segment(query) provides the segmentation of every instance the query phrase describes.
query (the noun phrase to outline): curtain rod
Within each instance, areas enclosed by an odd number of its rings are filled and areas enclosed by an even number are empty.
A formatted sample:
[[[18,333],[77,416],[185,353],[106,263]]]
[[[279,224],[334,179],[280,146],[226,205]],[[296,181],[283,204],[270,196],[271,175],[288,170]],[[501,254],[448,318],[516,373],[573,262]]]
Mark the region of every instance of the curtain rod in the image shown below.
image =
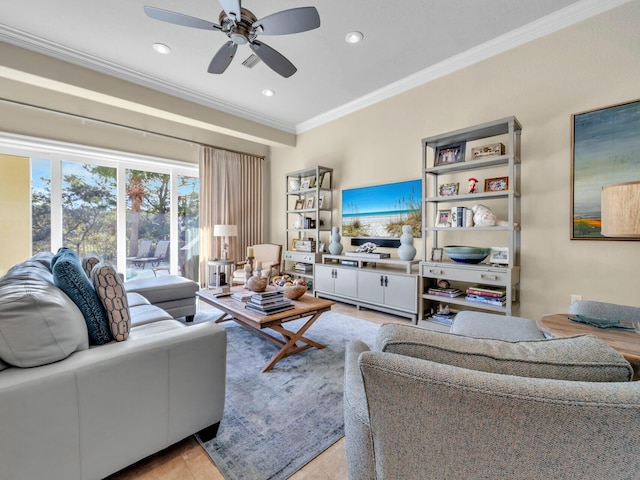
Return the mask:
[[[93,122],[143,133],[171,139],[217,149],[244,155],[250,155],[265,160],[265,156],[230,149],[223,147],[203,143],[168,134],[147,130],[140,128],[100,119],[67,112],[51,108],[39,106],[5,98],[0,98],[0,102],[8,103],[60,115]]]

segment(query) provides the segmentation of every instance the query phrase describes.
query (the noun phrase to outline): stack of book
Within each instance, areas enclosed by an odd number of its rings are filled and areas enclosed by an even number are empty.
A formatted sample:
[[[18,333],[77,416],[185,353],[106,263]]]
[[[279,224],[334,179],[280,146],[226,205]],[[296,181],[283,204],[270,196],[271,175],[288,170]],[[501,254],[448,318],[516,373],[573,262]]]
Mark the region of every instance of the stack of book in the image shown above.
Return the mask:
[[[430,320],[436,323],[444,325],[451,326],[456,313],[435,313],[430,316],[429,319]]]
[[[506,303],[506,289],[502,287],[481,285],[478,285],[467,288],[465,300],[497,306],[504,306]]]
[[[462,290],[455,288],[440,288],[432,287],[428,289],[428,294],[447,297],[456,297],[463,294]]]
[[[313,272],[313,264],[310,264],[299,262],[294,265],[294,271],[302,273],[308,273]]]
[[[239,291],[241,292],[236,292],[231,295],[231,299],[232,298],[239,301],[246,302],[254,295],[254,292],[245,292]]]
[[[245,308],[249,309],[257,313],[264,315],[270,315],[294,308],[289,299],[285,298],[282,291],[267,291],[269,292],[253,293],[246,303]]]

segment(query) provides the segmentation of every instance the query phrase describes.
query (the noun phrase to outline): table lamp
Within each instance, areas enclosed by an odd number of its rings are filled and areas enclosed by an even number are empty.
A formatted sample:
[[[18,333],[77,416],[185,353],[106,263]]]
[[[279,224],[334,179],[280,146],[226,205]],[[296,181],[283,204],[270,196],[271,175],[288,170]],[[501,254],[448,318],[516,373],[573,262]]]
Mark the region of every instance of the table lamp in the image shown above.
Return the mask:
[[[213,236],[216,237],[224,237],[222,246],[221,259],[226,261],[228,257],[228,247],[227,238],[237,236],[237,225],[226,225],[222,224],[220,225],[214,225]]]
[[[640,181],[628,182],[608,185],[603,187],[601,193],[601,234],[606,237],[627,238],[640,238]]]

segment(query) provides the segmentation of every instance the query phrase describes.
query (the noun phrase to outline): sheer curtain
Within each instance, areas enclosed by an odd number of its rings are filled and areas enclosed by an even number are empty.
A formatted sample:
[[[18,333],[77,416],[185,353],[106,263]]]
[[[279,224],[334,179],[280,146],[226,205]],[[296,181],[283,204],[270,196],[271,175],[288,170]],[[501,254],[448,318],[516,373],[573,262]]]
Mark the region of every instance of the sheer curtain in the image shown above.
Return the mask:
[[[207,275],[207,263],[210,259],[219,258],[222,245],[224,239],[213,237],[213,227],[217,224],[228,224],[237,225],[239,236],[228,239],[229,249],[229,258],[238,261],[245,259],[247,246],[263,242],[263,157],[217,149],[212,147],[202,146],[200,152],[200,279],[202,287],[206,285]]]

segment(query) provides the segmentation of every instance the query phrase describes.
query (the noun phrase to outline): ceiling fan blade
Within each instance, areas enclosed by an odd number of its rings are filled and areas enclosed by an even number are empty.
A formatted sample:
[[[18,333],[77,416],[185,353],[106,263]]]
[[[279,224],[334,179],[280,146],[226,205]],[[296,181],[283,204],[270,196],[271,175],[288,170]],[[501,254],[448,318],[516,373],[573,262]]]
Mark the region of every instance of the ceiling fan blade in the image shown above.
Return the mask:
[[[315,7],[299,7],[275,13],[258,20],[252,26],[257,29],[260,27],[260,35],[283,35],[303,32],[320,27],[320,17]]]
[[[178,25],[202,29],[209,30],[221,30],[221,26],[211,22],[194,17],[155,7],[149,6],[144,6],[144,10],[147,15],[152,18],[158,20]]]
[[[297,70],[295,66],[287,59],[277,51],[265,44],[258,41],[253,41],[250,45],[250,47],[257,56],[274,71],[284,77],[287,78],[294,74]]]
[[[241,16],[241,11],[240,0],[219,0],[219,4],[220,3],[227,16],[238,21],[240,20]]]
[[[220,48],[211,61],[208,68],[208,72],[214,74],[222,74],[227,68],[231,62],[235,55],[238,45],[231,41],[228,41]]]

